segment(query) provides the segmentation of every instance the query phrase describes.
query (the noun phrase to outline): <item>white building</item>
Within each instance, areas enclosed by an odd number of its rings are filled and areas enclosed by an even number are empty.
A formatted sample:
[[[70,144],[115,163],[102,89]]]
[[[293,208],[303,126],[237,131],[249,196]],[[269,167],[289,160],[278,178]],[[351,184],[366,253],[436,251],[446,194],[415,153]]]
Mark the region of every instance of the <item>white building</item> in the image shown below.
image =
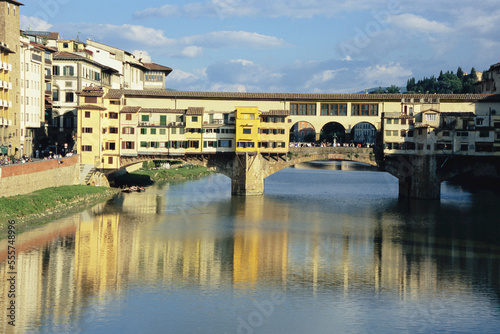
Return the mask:
[[[35,135],[37,131],[43,128],[45,111],[45,50],[32,44],[29,39],[25,37],[21,37],[20,52],[19,51],[21,68],[20,77],[20,130],[21,154],[32,155],[35,149]]]

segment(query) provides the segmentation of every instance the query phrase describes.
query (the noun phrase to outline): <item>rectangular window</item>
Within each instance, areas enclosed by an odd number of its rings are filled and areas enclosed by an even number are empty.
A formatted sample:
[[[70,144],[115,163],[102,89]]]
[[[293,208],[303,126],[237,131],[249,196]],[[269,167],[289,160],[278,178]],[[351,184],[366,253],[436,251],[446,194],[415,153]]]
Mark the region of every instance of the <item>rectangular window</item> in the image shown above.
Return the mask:
[[[66,102],[74,102],[74,93],[72,92],[66,92]]]
[[[172,128],[172,134],[176,134],[177,130],[176,132],[176,128]]]
[[[82,132],[85,133],[93,133],[93,128],[89,127],[84,127],[83,129],[82,127]]]
[[[143,148],[147,148],[148,147],[147,142],[143,141],[140,142],[140,147]]]
[[[167,116],[165,115],[160,115],[160,126],[166,126],[167,120]]]
[[[97,103],[97,97],[93,97],[87,96],[85,98],[85,103]]]
[[[392,124],[392,119],[386,119],[386,124]]]
[[[291,103],[290,106],[291,111],[291,115],[308,115],[312,116],[316,115],[316,104],[314,103]]]
[[[128,120],[132,120],[132,114],[125,114],[125,119]]]
[[[156,135],[156,128],[151,128],[150,131],[151,136],[152,135]]]
[[[140,131],[141,136],[142,135],[146,135],[147,133],[147,128],[141,128]]]
[[[351,115],[354,116],[378,116],[378,104],[352,104],[351,107]]]
[[[390,130],[386,130],[385,133],[386,136],[392,136],[392,131]]]
[[[115,150],[116,146],[117,145],[113,142],[106,142],[105,147],[106,150],[113,150],[111,151]]]
[[[66,76],[74,76],[74,67],[72,66],[64,66],[63,69],[63,75]]]
[[[192,122],[198,122],[198,116],[192,116]]]
[[[159,130],[160,132],[159,131],[160,135],[165,135],[166,133],[166,129],[163,128]]]
[[[122,133],[125,134],[134,134],[134,131],[135,129],[131,127],[126,127],[122,129]]]
[[[427,121],[436,121],[436,114],[426,114],[426,117]]]
[[[243,130],[243,134],[251,134],[251,128],[244,128]]]
[[[347,104],[339,104],[330,103],[326,104],[321,104],[321,115],[326,116],[346,116],[347,114]]]
[[[218,146],[220,147],[227,148],[231,148],[232,146],[232,141],[230,140],[219,140],[218,142]]]
[[[113,164],[113,157],[108,157],[108,164]]]
[[[149,115],[141,115],[141,121],[144,122],[149,122]]]
[[[109,113],[109,118],[112,119],[118,119],[118,113],[112,112]]]
[[[118,128],[116,127],[110,127],[109,129],[109,133],[112,134],[117,134],[118,132]]]
[[[60,75],[60,70],[59,66],[53,66],[53,75],[58,76]]]
[[[92,152],[92,146],[90,145],[82,145],[82,152]]]

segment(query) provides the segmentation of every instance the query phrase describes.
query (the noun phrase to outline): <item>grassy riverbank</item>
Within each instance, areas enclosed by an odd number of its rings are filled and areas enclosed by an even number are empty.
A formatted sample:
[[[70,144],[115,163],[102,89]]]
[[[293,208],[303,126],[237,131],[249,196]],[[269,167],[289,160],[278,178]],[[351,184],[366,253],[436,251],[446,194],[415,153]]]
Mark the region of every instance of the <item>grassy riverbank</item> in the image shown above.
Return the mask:
[[[117,177],[114,182],[116,186],[133,185],[139,185],[141,186],[150,185],[158,181],[175,181],[199,178],[213,173],[214,172],[204,167],[193,165],[188,165],[184,166],[174,166],[169,169],[143,169]]]
[[[112,197],[117,191],[111,188],[74,185],[76,186],[66,186],[42,189],[29,194],[3,198],[0,198],[0,239],[4,238],[7,233],[8,220],[15,220],[18,230],[22,230],[32,226],[42,224],[49,220],[87,208]]]

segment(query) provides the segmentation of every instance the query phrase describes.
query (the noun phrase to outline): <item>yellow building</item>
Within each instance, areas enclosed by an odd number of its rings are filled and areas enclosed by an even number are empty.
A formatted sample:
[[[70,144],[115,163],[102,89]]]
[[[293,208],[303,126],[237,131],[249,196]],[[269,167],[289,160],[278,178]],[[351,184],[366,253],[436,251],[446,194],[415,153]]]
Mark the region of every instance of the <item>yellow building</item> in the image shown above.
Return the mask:
[[[0,146],[0,155],[5,154],[11,154],[8,141],[9,137],[9,127],[12,127],[13,123],[12,116],[9,111],[12,107],[12,103],[10,99],[10,92],[12,89],[12,84],[9,78],[9,74],[12,67],[9,61],[9,54],[14,53],[2,43],[0,45]]]
[[[257,107],[236,107],[236,152],[259,152],[260,136],[260,112]]]

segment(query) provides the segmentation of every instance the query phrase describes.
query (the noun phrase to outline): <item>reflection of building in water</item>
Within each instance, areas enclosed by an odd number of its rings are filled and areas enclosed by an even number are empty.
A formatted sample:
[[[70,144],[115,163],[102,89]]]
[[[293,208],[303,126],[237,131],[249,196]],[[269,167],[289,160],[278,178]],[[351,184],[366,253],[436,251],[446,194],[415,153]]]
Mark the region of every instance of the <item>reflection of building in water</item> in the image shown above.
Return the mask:
[[[118,265],[119,265],[120,239],[119,229],[120,217],[119,213],[107,213],[98,216],[86,217],[83,216],[75,236],[75,276],[77,284],[88,289],[85,293],[105,293],[108,288],[118,288],[121,275]]]
[[[152,192],[147,192],[145,193],[132,193],[124,195],[120,199],[122,202],[123,212],[139,214],[158,214],[162,212],[165,205],[165,196],[166,195]]]
[[[478,255],[473,252],[478,245],[471,242],[465,245],[440,243],[436,248],[435,230],[406,235],[400,218],[389,212],[374,217],[372,212],[331,212],[329,216],[317,214],[316,203],[281,202],[267,196],[236,198],[215,203],[201,215],[196,209],[189,208],[165,215],[155,212],[155,200],[143,196],[143,202],[133,201],[121,211],[116,211],[116,203],[86,213],[72,217],[72,230],[68,236],[59,231],[51,238],[43,239],[50,231],[42,233],[42,242],[18,255],[17,320],[24,324],[52,323],[63,332],[72,332],[82,315],[90,311],[87,303],[92,299],[103,305],[108,301],[109,292],[124,290],[129,284],[167,284],[178,290],[186,285],[201,286],[205,289],[227,287],[233,284],[239,289],[261,285],[296,287],[318,291],[343,291],[347,294],[354,290],[365,289],[376,291],[390,290],[399,292],[401,298],[419,298],[422,292],[466,295],[472,291],[457,271],[452,273],[446,270],[450,262],[463,261],[465,269],[477,262],[464,260]],[[483,252],[485,271],[494,273],[499,262],[498,254]],[[0,287],[0,308],[7,309],[8,286],[3,283]],[[8,273],[6,258],[0,261],[0,277],[5,283]],[[37,235],[29,238],[18,236],[19,247],[36,239]],[[150,207],[136,214],[132,207]],[[0,243],[0,255],[5,253],[5,243]],[[0,332],[6,332],[5,322],[0,322]]]
[[[294,166],[294,168],[303,169],[318,169],[327,170],[350,171],[378,171],[377,167],[372,166],[357,162],[349,161],[324,160],[323,160],[314,161],[310,162],[300,163]]]
[[[15,272],[16,279],[15,298],[9,298],[10,285],[6,283],[12,272],[8,266],[7,258],[0,258],[0,278],[2,282],[0,286],[0,309],[7,310],[11,300],[15,300],[16,314],[16,328],[8,326],[4,312],[0,312],[3,318],[0,322],[0,333],[16,332],[17,328],[31,323],[36,324],[46,320],[50,311],[53,325],[64,327],[70,320],[71,315],[65,306],[74,300],[74,288],[75,284],[73,277],[74,260],[73,255],[73,236],[78,220],[78,216],[72,216],[44,226],[17,236],[15,245],[16,255]],[[0,245],[0,254],[7,253],[7,240],[1,240]]]
[[[259,281],[279,281],[284,282],[287,276],[288,248],[288,236],[286,224],[281,224],[276,230],[272,229],[267,229],[266,222],[286,222],[287,215],[283,215],[279,208],[268,201],[266,201],[264,196],[256,196],[237,199],[234,200],[239,201],[235,217],[234,228],[233,279],[236,284],[253,284]]]

